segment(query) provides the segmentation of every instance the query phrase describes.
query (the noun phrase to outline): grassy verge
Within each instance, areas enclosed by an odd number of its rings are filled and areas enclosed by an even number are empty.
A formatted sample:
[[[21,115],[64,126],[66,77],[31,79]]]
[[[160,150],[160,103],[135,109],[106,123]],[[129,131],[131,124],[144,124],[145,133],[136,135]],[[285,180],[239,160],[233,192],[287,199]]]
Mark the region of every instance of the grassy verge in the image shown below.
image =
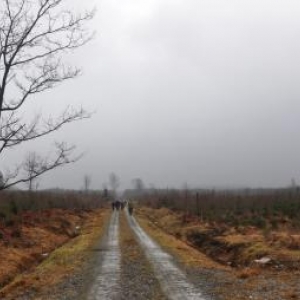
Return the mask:
[[[161,229],[158,222],[154,222],[149,219],[149,215],[154,216],[153,212],[146,209],[136,209],[135,215],[141,226],[146,232],[164,248],[168,252],[173,254],[181,262],[189,266],[195,266],[207,268],[226,269],[226,267],[219,264],[211,259],[207,256],[193,248],[184,241],[181,240]],[[169,226],[175,222],[171,215],[169,215],[170,224],[167,226]]]
[[[109,211],[104,209],[98,210],[90,211],[82,227],[79,235],[52,252],[49,255],[40,265],[25,274],[17,276],[14,280],[0,291],[2,297],[6,299],[13,299],[27,290],[31,290],[38,293],[44,289],[49,289],[60,282],[80,268],[85,259],[91,253],[88,251],[99,239],[99,238],[103,233],[104,226],[109,216]]]
[[[167,209],[151,209],[143,207],[135,211],[136,217],[141,225],[153,239],[154,239],[169,252],[173,254],[182,262],[186,265],[198,268],[205,268],[212,269],[216,276],[211,279],[217,282],[214,293],[220,296],[220,299],[228,300],[233,299],[239,300],[254,299],[260,300],[269,299],[300,299],[300,291],[298,280],[300,271],[296,270],[267,268],[266,266],[258,266],[254,265],[249,267],[231,268],[225,265],[223,266],[201,252],[195,247],[190,247],[186,234],[189,232],[200,232],[205,229],[203,224],[194,223],[182,224],[181,220],[181,216]],[[270,245],[265,246],[265,238],[262,233],[258,235],[252,232],[248,232],[249,237],[245,234],[238,233],[229,229],[228,235],[220,234],[217,243],[209,245],[211,250],[210,254],[218,259],[219,253],[224,253],[221,246],[226,244],[227,249],[234,252],[235,247],[241,250],[241,257],[237,257],[239,260],[265,254],[266,253],[276,255],[284,255],[297,261],[297,250],[290,255],[290,250],[286,252],[280,248],[276,250],[276,247]],[[233,255],[225,257],[225,253],[223,259],[232,259]],[[205,237],[208,239],[214,238],[213,235]],[[223,270],[226,272],[218,272],[218,270]],[[216,250],[214,253],[212,249]]]
[[[199,222],[199,220],[182,221],[182,215],[171,211],[165,208],[157,209],[143,207],[139,209],[139,217],[143,219],[140,221],[153,231],[162,244],[174,243],[175,248],[178,239],[188,244],[204,253],[212,259],[225,265],[229,265],[240,268],[252,266],[261,266],[260,263],[255,261],[265,257],[270,258],[270,262],[263,267],[271,266],[277,270],[300,270],[300,236],[298,232],[291,233],[287,230],[281,229],[269,231],[264,230],[251,226],[232,227],[222,223],[213,223]],[[164,233],[170,234],[175,238],[172,243],[172,239],[167,243],[164,242]]]

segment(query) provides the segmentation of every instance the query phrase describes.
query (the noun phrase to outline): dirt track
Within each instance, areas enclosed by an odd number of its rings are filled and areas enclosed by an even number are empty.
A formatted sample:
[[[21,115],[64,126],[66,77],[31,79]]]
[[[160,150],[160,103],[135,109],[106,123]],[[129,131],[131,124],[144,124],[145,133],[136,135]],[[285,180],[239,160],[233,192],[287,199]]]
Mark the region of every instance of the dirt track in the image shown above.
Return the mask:
[[[154,287],[157,293],[154,297],[153,292],[141,294],[131,293],[131,299],[156,299],[164,297],[171,300],[205,300],[202,294],[193,284],[189,282],[183,271],[177,266],[171,255],[165,252],[146,234],[133,217],[126,212],[127,221],[131,229],[134,233],[146,257],[150,263],[150,269],[148,272],[148,282],[154,282],[154,286],[157,281],[160,283],[160,288]],[[120,272],[125,266],[129,268],[133,267],[124,263],[121,268],[120,261],[120,257],[123,253],[119,246],[119,224],[120,212],[114,211],[112,215],[107,234],[101,246],[99,264],[96,268],[97,272],[87,300],[118,299],[125,299],[124,294],[128,294],[128,287],[121,284]],[[131,289],[139,288],[143,285],[142,289],[140,289],[141,293],[148,288],[147,282],[138,279],[145,274],[135,274],[135,284],[131,286]],[[125,231],[126,224],[124,224],[121,230]],[[147,264],[144,260],[139,263]]]
[[[191,284],[188,280],[183,271],[179,269],[176,265],[172,256],[163,251],[159,245],[153,241],[139,225],[136,221],[135,218],[126,214],[129,223],[138,238],[140,243],[146,254],[149,260],[152,264],[156,275],[160,283],[161,283],[162,289],[167,297],[172,300],[184,300],[195,299],[204,300],[202,293]]]
[[[102,252],[102,258],[101,265],[96,268],[97,272],[95,281],[88,296],[88,300],[112,300],[119,299],[120,273],[120,256],[119,241],[118,237],[119,233],[119,213],[115,211],[112,215],[108,229],[108,232],[100,248],[94,250]]]
[[[78,237],[60,248],[43,263],[43,268],[39,268],[34,272],[19,278],[4,299],[9,300],[106,300],[175,300],[179,299],[220,300],[278,300],[299,299],[300,292],[298,282],[299,274],[278,273],[274,274],[264,270],[256,274],[246,273],[242,277],[232,268],[221,266],[202,253],[188,245],[183,241],[165,232],[145,216],[136,211],[136,219],[123,212],[111,212],[107,210],[104,214],[94,216],[93,219]],[[58,281],[53,282],[62,266],[65,276]],[[81,264],[79,268],[73,268],[76,261]],[[47,270],[50,265],[51,275]],[[52,272],[56,275],[51,277]]]
[[[138,218],[142,228],[135,218],[125,213],[113,213],[113,218],[120,218],[119,236],[121,260],[119,285],[115,286],[110,298],[105,298],[105,290],[98,289],[98,296],[87,300],[109,299],[128,300],[182,300],[227,300],[231,299],[240,300],[252,299],[259,300],[277,300],[298,299],[299,289],[297,274],[274,273],[264,270],[256,274],[248,273],[242,276],[232,268],[224,267],[215,263],[208,257],[171,236],[165,233],[155,226],[148,226],[146,219]],[[184,252],[185,260],[181,260],[178,250]],[[101,258],[96,269],[101,273]],[[99,253],[100,257],[105,258],[105,253]],[[289,276],[287,280],[282,281],[284,276]],[[159,236],[163,237],[165,243],[159,244],[163,241]],[[105,279],[105,274],[100,275]]]

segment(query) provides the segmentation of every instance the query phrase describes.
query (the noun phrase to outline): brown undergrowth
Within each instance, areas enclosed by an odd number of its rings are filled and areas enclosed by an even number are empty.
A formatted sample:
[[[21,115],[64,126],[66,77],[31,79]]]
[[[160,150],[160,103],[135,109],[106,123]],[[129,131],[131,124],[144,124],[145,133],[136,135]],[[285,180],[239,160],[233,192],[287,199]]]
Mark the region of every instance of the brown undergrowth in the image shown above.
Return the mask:
[[[245,227],[241,226],[237,227],[231,227],[225,224],[220,224],[215,222],[209,223],[201,222],[196,218],[186,218],[180,213],[176,213],[166,208],[154,209],[143,207],[139,209],[139,215],[147,218],[150,226],[157,227],[199,250],[218,262],[235,267],[252,267],[269,266],[278,270],[300,270],[300,233],[287,231],[283,229],[275,231],[258,229],[252,226]],[[266,256],[271,260],[267,263],[261,263],[256,261]]]
[[[197,266],[206,268],[227,269],[227,267],[220,264],[216,262],[210,258],[206,255],[200,252],[196,249],[192,247],[184,241],[180,239],[176,236],[175,232],[172,233],[166,230],[167,225],[174,229],[176,223],[179,227],[179,225],[174,214],[170,214],[168,210],[153,211],[147,208],[144,208],[136,210],[135,215],[141,225],[149,234],[153,238],[158,241],[160,245],[170,253],[172,253],[178,260],[187,265],[193,266]],[[162,231],[162,223],[164,228]]]
[[[38,291],[46,287],[50,288],[74,271],[81,263],[86,254],[86,250],[90,247],[92,243],[96,242],[103,229],[105,223],[109,214],[106,209],[88,210],[72,210],[52,209],[36,213],[32,216],[22,215],[23,221],[18,224],[18,229],[14,228],[9,228],[5,230],[18,230],[18,235],[7,240],[0,241],[0,257],[1,263],[0,280],[2,288],[0,291],[1,298],[12,299],[17,295],[28,289]]]
[[[285,240],[291,233],[282,231],[266,233],[255,228],[227,228],[219,224],[206,224],[192,218],[183,222],[183,215],[164,208],[156,209],[141,207],[135,210],[136,217],[143,228],[164,248],[179,258],[183,263],[194,267],[214,269],[218,275],[215,280],[222,279],[215,289],[215,293],[225,300],[234,299],[238,300],[255,299],[259,300],[288,299],[300,299],[300,290],[298,282],[300,271],[297,267],[299,260],[299,251],[289,249],[289,243]],[[272,259],[270,265],[259,265],[252,260],[266,256]],[[191,232],[195,235],[199,234],[202,239],[201,243],[195,239],[191,239]],[[223,275],[217,270],[224,270]]]

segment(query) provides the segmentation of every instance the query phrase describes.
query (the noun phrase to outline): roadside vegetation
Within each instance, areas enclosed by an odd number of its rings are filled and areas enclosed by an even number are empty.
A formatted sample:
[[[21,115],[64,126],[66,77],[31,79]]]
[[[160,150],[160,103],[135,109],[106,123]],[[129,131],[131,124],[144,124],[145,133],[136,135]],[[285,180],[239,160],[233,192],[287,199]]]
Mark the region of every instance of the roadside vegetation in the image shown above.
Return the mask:
[[[23,289],[27,287],[37,289],[42,286],[50,286],[60,281],[62,277],[67,276],[80,262],[83,254],[93,241],[98,240],[95,235],[100,234],[105,222],[105,216],[108,212],[103,207],[106,201],[100,193],[62,192],[35,192],[13,191],[2,191],[0,197],[0,257],[1,261],[0,280],[0,292],[1,298],[13,291],[16,292],[19,288]],[[30,269],[36,275],[32,276],[27,274]],[[27,273],[25,277],[19,275]]]
[[[198,190],[192,191],[186,190],[145,190],[143,195],[139,194],[137,198],[142,207],[139,212],[145,216],[156,226],[200,250],[218,262],[238,268],[264,266],[269,266],[278,270],[300,270],[300,192],[298,188],[288,188],[290,189],[268,190],[220,191]],[[240,276],[247,276],[256,272],[249,271]]]

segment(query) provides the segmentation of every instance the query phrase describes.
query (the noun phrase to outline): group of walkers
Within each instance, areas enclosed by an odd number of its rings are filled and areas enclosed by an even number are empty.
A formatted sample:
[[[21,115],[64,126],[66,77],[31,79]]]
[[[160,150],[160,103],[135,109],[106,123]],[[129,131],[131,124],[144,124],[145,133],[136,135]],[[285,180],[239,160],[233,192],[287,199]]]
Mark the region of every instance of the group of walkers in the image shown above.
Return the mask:
[[[112,209],[115,210],[123,210],[127,204],[127,201],[122,201],[116,200],[112,202]]]
[[[127,207],[129,214],[132,215],[133,211],[133,206],[131,202],[125,201],[116,200],[111,203],[112,207],[112,210],[118,210],[116,211],[122,210],[126,207]]]

